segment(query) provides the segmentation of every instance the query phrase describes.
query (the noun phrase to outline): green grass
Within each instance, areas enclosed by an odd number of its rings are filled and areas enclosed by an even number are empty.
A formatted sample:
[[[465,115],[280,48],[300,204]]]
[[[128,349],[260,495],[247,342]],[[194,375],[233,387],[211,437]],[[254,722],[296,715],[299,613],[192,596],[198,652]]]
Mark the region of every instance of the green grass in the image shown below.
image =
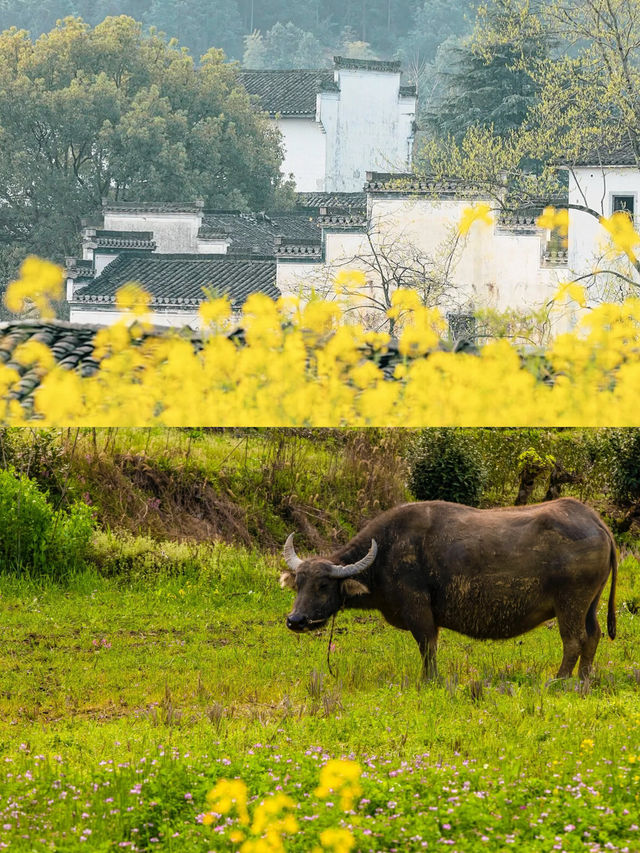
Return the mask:
[[[640,622],[621,602],[634,600],[638,580],[628,572],[637,565],[630,556],[623,562],[619,588],[618,639],[601,641],[593,682],[584,690],[577,681],[551,682],[562,652],[557,628],[544,626],[514,641],[481,643],[444,631],[439,653],[442,683],[420,687],[418,651],[411,637],[384,624],[378,615],[353,612],[337,616],[331,662],[336,678],[327,673],[328,632],[295,637],[283,625],[292,595],[277,586],[278,560],[224,546],[192,548],[166,544],[167,572],[151,572],[143,561],[134,564],[127,581],[80,573],[65,587],[5,576],[0,578],[0,849],[23,850],[237,850],[222,819],[217,830],[199,824],[207,792],[220,777],[242,777],[256,801],[281,788],[295,799],[301,828],[286,849],[310,852],[324,827],[353,826],[358,850],[507,850],[640,850],[640,726],[638,645]],[[363,796],[352,816],[317,800],[313,792],[326,757],[353,757],[363,765]],[[174,561],[183,567],[181,575],[167,571]]]

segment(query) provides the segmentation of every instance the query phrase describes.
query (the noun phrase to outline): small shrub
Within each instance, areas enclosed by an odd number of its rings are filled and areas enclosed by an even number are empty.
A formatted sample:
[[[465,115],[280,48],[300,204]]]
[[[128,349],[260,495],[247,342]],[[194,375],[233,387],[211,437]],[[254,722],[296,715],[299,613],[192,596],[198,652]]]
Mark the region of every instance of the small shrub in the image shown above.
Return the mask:
[[[0,571],[19,572],[29,572],[61,578],[84,565],[93,529],[92,511],[83,503],[74,503],[68,511],[54,509],[36,483],[23,474],[19,474],[12,468],[0,471]]]
[[[611,441],[614,451],[612,477],[614,498],[619,505],[628,506],[640,501],[640,429],[631,428],[612,432]]]
[[[486,474],[478,452],[469,434],[457,429],[427,429],[422,432],[413,453],[409,483],[410,488],[417,500],[447,500],[476,507],[480,502],[486,480]]]
[[[60,430],[44,429],[2,428],[0,432],[0,468],[13,468],[33,480],[53,497],[60,498],[65,494],[70,465],[69,457]]]

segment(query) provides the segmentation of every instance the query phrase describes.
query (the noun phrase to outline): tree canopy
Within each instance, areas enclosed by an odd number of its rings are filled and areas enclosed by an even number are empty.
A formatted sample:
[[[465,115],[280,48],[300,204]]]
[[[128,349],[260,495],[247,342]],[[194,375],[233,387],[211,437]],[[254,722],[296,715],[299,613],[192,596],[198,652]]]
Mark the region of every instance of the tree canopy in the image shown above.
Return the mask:
[[[306,41],[316,40],[329,57],[346,41],[367,43],[374,54],[388,59],[402,49],[405,54],[419,52],[422,59],[431,60],[439,43],[450,34],[458,35],[468,29],[463,20],[468,2],[453,5],[443,0],[364,0],[344,2],[336,0],[311,0],[301,3],[296,0],[155,0],[0,0],[0,30],[14,26],[27,29],[34,38],[54,28],[57,20],[69,15],[80,16],[92,26],[110,15],[128,14],[148,27],[154,27],[176,38],[198,58],[212,46],[222,48],[231,59],[242,60],[245,38],[257,30],[265,40],[276,24],[285,27],[290,23],[304,33]],[[297,59],[294,52],[289,54],[287,67],[293,68]],[[342,36],[346,29],[353,35],[348,40]]]
[[[26,32],[13,28],[0,34],[0,246],[5,253],[31,251],[57,260],[77,249],[81,219],[100,208],[102,199],[160,201],[204,199],[207,206],[259,209],[273,204],[281,182],[279,171],[282,155],[279,137],[237,80],[237,66],[225,62],[221,50],[208,50],[197,69],[188,52],[154,33],[143,35],[141,24],[126,16],[110,17],[93,29],[79,18],[67,18],[34,42]]]
[[[635,0],[551,0],[533,5],[527,0],[493,0],[479,15],[472,48],[489,66],[496,57],[509,53],[512,72],[528,76],[536,90],[521,123],[505,132],[487,120],[474,122],[456,139],[453,135],[431,136],[419,156],[420,169],[481,184],[493,194],[497,207],[532,207],[564,197],[560,204],[596,218],[612,233],[612,240],[621,251],[621,269],[598,265],[589,276],[606,282],[608,276],[637,288],[640,277],[640,261],[631,249],[632,222],[626,216],[606,224],[606,172],[601,173],[603,190],[599,203],[589,202],[576,169],[582,164],[592,164],[596,171],[601,165],[627,163],[640,169],[640,4]],[[572,175],[581,201],[567,200],[567,174]],[[531,50],[529,46],[537,42],[549,46],[549,50]]]

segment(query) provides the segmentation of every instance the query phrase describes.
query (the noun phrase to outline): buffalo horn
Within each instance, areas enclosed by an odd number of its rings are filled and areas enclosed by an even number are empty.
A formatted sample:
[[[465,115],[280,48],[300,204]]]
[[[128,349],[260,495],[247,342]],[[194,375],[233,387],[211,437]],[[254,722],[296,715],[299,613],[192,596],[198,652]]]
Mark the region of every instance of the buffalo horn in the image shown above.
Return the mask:
[[[367,569],[374,562],[377,552],[377,542],[372,538],[370,548],[367,554],[360,560],[356,563],[344,566],[338,565],[332,565],[330,577],[343,579],[354,576]]]
[[[293,544],[293,533],[291,533],[286,540],[283,551],[285,561],[292,572],[295,572],[302,562],[302,560],[296,555]]]

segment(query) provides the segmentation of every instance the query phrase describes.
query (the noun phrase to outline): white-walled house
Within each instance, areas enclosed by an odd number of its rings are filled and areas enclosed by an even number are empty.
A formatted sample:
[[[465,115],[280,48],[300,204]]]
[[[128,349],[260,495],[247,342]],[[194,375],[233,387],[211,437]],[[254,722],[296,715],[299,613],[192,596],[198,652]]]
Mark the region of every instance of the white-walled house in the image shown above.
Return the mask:
[[[612,151],[601,151],[591,157],[587,157],[570,167],[565,165],[569,176],[568,204],[589,208],[592,213],[569,207],[568,265],[573,277],[588,277],[595,270],[615,269],[616,271],[630,274],[630,266],[625,256],[613,250],[606,231],[600,224],[594,213],[607,218],[617,211],[628,212],[637,230],[640,224],[640,172],[630,145],[623,145]],[[606,275],[600,274],[600,290],[606,286]],[[616,276],[611,281],[616,285]]]
[[[285,153],[282,171],[285,176],[293,175],[299,192],[348,192],[361,190],[367,171],[386,171],[403,172],[410,169],[415,128],[416,86],[402,86],[400,62],[365,60],[334,57],[334,70],[241,70],[240,79],[249,93],[257,96],[263,109],[267,111],[282,134]]]
[[[477,189],[452,181],[440,181],[403,174],[368,173],[364,193],[299,193],[296,211],[249,214],[232,211],[204,211],[202,204],[104,203],[101,223],[83,231],[83,258],[67,260],[67,291],[71,321],[104,324],[116,321],[115,291],[129,280],[137,281],[150,293],[155,324],[198,327],[197,309],[207,287],[229,295],[237,311],[250,292],[261,291],[269,295],[310,293],[311,288],[332,296],[335,277],[340,270],[363,270],[372,293],[380,283],[371,260],[377,252],[414,259],[428,276],[431,264],[436,278],[447,264],[450,284],[439,305],[453,323],[481,307],[529,312],[549,302],[566,275],[566,252],[548,252],[548,233],[535,224],[536,212],[500,219],[491,225],[476,222],[465,237],[455,236],[465,207],[483,200]]]
[[[313,255],[299,246],[297,252],[277,253],[277,287],[284,294],[306,293],[312,288],[331,293],[336,275],[342,269],[363,271],[371,288],[376,288],[375,260],[385,254],[414,263],[416,270],[429,267],[429,258],[434,260],[434,273],[439,276],[448,263],[451,286],[440,303],[441,310],[452,318],[468,315],[479,308],[493,308],[502,313],[510,309],[528,313],[549,303],[561,283],[566,280],[566,252],[549,249],[549,233],[535,224],[541,210],[496,218],[492,225],[475,222],[465,237],[456,237],[457,227],[466,208],[480,202],[493,203],[474,188],[452,181],[441,181],[409,175],[368,173],[365,188],[367,199],[366,209],[360,212],[323,209],[319,218],[322,236],[321,245]]]
[[[190,203],[104,202],[100,224],[83,228],[83,258],[68,258],[66,264],[66,292],[71,322],[110,325],[120,316],[114,301],[117,289],[130,281],[139,282],[151,297],[151,321],[158,326],[200,326],[198,310],[208,288],[229,296],[235,311],[239,311],[250,292],[262,292],[273,298],[278,297],[274,248],[276,239],[310,240],[318,231],[314,218],[305,213],[250,214],[237,211],[205,211],[201,201]]]

